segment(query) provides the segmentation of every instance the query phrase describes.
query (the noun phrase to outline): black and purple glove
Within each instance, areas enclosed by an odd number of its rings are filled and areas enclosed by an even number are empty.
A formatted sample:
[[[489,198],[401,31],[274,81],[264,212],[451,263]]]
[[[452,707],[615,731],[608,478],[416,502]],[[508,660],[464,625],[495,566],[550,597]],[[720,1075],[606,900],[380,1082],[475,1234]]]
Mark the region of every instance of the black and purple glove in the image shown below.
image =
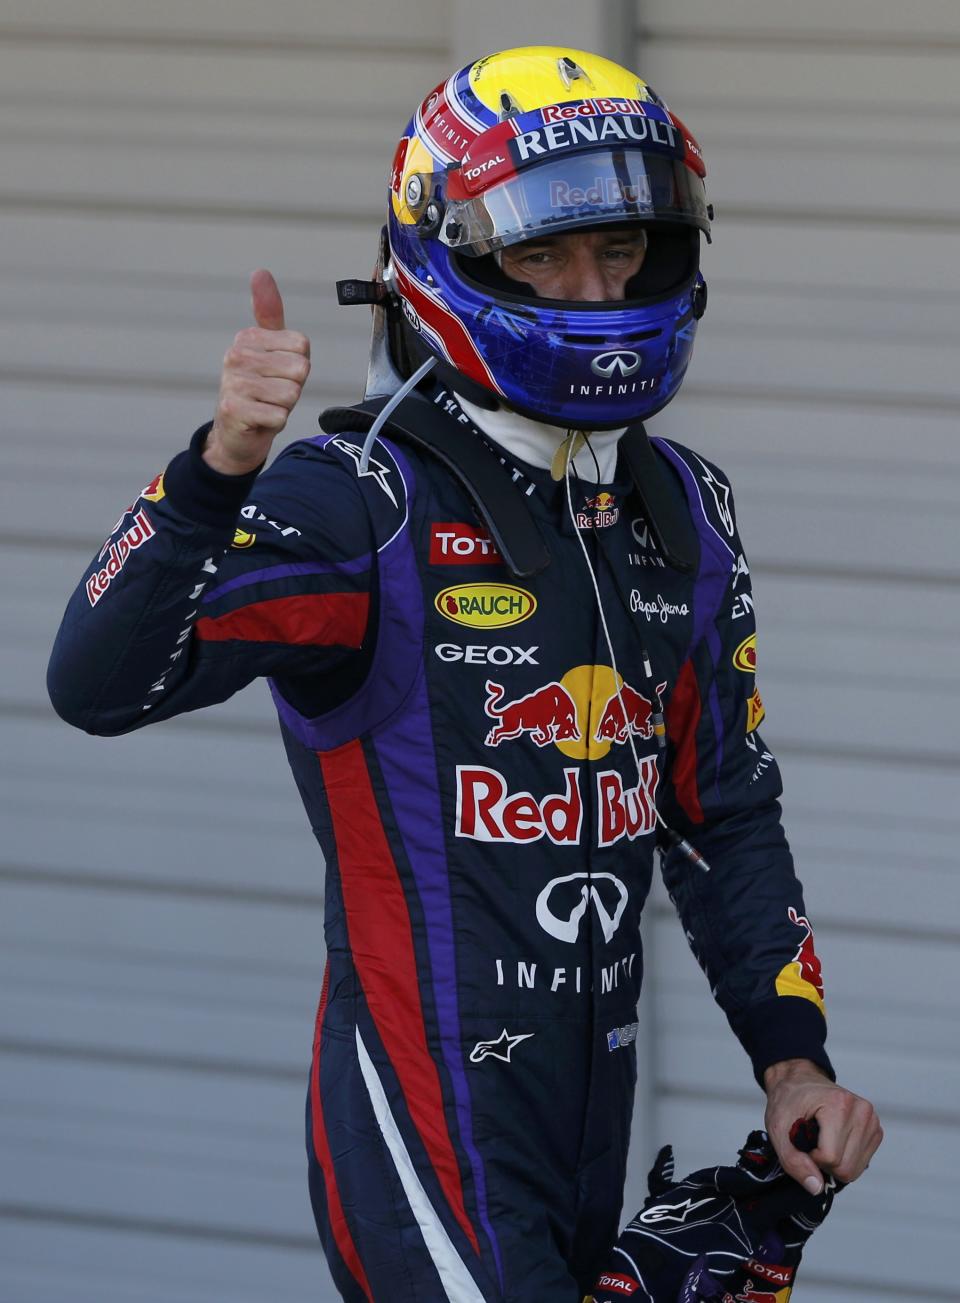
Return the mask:
[[[752,1131],[735,1167],[706,1168],[674,1181],[672,1146],[662,1148],[648,1177],[650,1197],[621,1234],[593,1291],[594,1303],[618,1303],[627,1297],[642,1303],[787,1303],[805,1242],[824,1219],[841,1185],[827,1174],[821,1195],[811,1195],[782,1169],[765,1131]],[[816,1122],[798,1121],[790,1134],[795,1146],[808,1152],[816,1147]]]

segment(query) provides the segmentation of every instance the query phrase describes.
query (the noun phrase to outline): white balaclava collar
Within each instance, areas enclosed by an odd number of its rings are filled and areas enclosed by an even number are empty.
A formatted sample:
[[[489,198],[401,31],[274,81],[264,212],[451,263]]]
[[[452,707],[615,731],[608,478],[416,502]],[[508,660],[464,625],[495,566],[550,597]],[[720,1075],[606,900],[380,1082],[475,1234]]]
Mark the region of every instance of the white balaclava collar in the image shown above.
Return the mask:
[[[558,452],[569,434],[569,430],[532,420],[504,407],[491,411],[472,404],[458,394],[457,401],[464,412],[482,432],[515,458],[539,469],[552,469]],[[611,483],[615,480],[618,442],[626,427],[612,430],[584,432],[590,446],[576,454],[576,475],[582,480],[600,483]]]

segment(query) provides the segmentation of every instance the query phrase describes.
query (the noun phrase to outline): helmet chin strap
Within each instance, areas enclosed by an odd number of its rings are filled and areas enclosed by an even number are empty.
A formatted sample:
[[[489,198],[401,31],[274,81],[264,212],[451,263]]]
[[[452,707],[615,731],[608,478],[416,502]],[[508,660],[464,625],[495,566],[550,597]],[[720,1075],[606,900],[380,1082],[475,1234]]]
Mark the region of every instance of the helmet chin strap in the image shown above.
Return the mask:
[[[436,355],[431,355],[399,388],[392,396],[378,415],[366,436],[359,461],[359,475],[367,473],[372,448],[382,428],[398,405],[433,368],[438,362]]]

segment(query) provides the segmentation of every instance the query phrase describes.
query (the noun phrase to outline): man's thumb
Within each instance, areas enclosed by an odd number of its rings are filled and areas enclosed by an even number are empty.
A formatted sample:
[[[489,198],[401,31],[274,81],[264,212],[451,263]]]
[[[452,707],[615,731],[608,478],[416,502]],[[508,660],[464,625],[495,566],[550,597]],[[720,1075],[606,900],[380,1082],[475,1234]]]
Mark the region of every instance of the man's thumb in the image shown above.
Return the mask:
[[[820,1170],[808,1155],[795,1149],[791,1146],[781,1156],[781,1164],[788,1175],[805,1187],[808,1193],[816,1195],[822,1191],[824,1183],[822,1174]]]
[[[261,269],[254,272],[250,281],[253,313],[257,326],[269,330],[283,330],[285,325],[283,301],[274,277],[267,269]]]

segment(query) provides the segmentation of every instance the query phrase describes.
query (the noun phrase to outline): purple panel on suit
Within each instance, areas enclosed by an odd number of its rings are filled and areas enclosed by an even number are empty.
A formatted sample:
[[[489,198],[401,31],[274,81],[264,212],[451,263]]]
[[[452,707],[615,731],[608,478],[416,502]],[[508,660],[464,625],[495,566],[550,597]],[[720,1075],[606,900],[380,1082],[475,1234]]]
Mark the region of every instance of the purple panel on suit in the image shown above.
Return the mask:
[[[204,604],[213,602],[226,593],[251,584],[284,578],[333,573],[344,574],[359,574],[370,567],[372,559],[369,553],[361,557],[340,562],[320,563],[290,563],[277,565],[241,574],[225,582],[202,598]]]
[[[700,563],[693,592],[693,628],[688,656],[701,640],[705,640],[715,668],[722,653],[722,646],[715,622],[721,603],[729,585],[735,553],[720,537],[707,518],[696,474],[674,448],[665,440],[657,438],[650,441],[676,468],[680,474],[701,548]],[[723,759],[723,723],[715,676],[707,697],[716,740],[714,784],[716,792]]]

